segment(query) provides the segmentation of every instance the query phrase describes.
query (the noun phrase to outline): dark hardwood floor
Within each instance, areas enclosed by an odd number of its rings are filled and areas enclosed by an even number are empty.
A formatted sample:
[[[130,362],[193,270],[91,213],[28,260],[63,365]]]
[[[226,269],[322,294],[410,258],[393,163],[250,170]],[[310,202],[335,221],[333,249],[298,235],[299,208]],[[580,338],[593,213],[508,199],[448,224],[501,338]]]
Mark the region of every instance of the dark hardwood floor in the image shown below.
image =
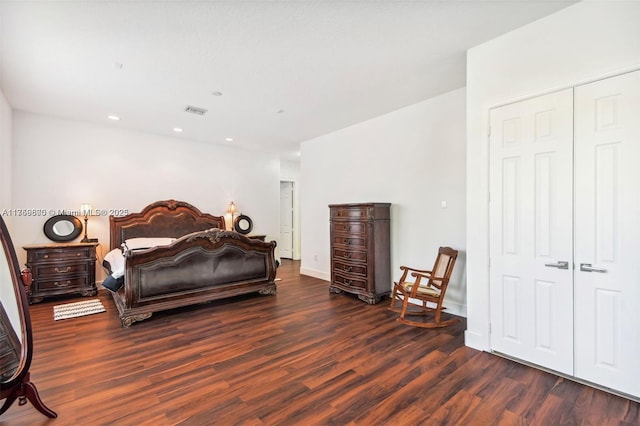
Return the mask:
[[[370,306],[349,295],[329,294],[327,282],[299,275],[299,262],[284,261],[279,270],[278,296],[251,295],[152,315],[150,319],[122,329],[110,294],[99,293],[108,312],[53,322],[52,306],[77,300],[73,298],[50,300],[31,306],[35,351],[30,375],[46,405],[58,413],[58,419],[48,420],[29,404],[20,407],[16,404],[0,417],[0,424],[11,425],[326,425],[475,425],[640,424],[640,404],[464,346],[465,321],[441,330],[418,329],[396,323],[396,314],[387,310],[387,302]]]

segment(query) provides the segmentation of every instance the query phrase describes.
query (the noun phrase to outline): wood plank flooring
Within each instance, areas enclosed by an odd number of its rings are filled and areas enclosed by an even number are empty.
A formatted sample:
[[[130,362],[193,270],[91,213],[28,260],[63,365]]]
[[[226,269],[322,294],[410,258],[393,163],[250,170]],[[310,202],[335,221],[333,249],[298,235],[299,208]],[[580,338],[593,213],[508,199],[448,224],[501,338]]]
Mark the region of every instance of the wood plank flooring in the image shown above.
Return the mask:
[[[420,425],[529,425],[583,424],[588,425],[640,425],[640,404],[464,346],[465,321],[441,330],[418,329],[395,322],[396,314],[387,310],[387,303],[368,305],[349,295],[329,294],[327,282],[299,275],[299,262],[284,261],[278,272],[278,296],[251,295],[152,315],[150,319],[122,329],[110,294],[98,294],[108,312],[53,322],[52,305],[79,300],[74,298],[50,300],[31,306],[35,351],[30,375],[45,403],[60,417],[50,421],[29,405],[15,405],[0,417],[1,425]]]

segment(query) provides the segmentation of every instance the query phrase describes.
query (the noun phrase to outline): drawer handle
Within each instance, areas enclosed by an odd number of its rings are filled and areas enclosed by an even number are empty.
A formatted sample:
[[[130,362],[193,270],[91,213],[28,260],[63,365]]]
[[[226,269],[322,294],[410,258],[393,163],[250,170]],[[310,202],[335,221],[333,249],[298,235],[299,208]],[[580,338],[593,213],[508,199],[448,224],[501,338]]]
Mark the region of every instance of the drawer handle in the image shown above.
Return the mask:
[[[54,269],[55,272],[60,273],[65,273],[71,271],[72,267],[70,266],[69,266],[64,269],[65,270],[60,270],[60,268],[56,267]]]
[[[353,281],[348,279],[345,279],[344,278],[343,283],[347,285],[351,285]]]
[[[352,230],[351,229],[351,226],[343,226],[343,230],[348,231]]]
[[[343,269],[346,272],[351,272],[352,268],[353,267],[348,266],[344,266]]]
[[[42,257],[46,259],[50,257],[48,256],[50,255],[46,254]]]
[[[72,281],[68,280],[66,282],[62,283],[58,282],[54,282],[54,285],[58,287],[65,287],[70,285]]]
[[[79,252],[75,255],[78,257],[81,257],[82,255],[83,254]]]
[[[344,239],[344,244],[349,245],[351,244],[351,240],[349,239]]]
[[[351,258],[351,253],[345,252],[344,255],[345,258]]]

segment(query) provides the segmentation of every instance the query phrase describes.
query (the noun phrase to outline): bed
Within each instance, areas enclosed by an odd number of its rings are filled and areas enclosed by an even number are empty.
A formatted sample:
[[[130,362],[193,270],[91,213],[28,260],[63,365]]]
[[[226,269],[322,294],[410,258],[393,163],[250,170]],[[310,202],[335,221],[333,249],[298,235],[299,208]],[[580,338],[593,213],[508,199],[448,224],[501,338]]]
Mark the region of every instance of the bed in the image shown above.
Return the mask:
[[[117,253],[125,242],[125,248],[121,253],[124,261],[123,284],[117,291],[111,291],[123,327],[128,327],[135,322],[147,319],[156,312],[254,292],[264,295],[276,295],[276,283],[275,241],[267,242],[232,231],[226,231],[224,217],[205,214],[190,204],[175,200],[157,201],[139,212],[120,217],[110,216],[110,253]],[[167,245],[148,247],[127,247],[135,241],[145,240],[152,241],[158,238],[170,239]],[[105,266],[111,274],[110,264],[105,261]]]

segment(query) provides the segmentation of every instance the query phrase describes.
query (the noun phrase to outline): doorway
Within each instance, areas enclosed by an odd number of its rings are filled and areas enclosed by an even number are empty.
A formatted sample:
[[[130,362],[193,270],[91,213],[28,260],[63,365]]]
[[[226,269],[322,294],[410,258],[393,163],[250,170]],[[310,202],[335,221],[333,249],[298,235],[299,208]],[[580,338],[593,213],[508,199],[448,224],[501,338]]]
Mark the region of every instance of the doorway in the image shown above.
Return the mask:
[[[294,234],[295,230],[294,225],[294,182],[290,181],[281,181],[280,184],[280,258],[294,259]]]

